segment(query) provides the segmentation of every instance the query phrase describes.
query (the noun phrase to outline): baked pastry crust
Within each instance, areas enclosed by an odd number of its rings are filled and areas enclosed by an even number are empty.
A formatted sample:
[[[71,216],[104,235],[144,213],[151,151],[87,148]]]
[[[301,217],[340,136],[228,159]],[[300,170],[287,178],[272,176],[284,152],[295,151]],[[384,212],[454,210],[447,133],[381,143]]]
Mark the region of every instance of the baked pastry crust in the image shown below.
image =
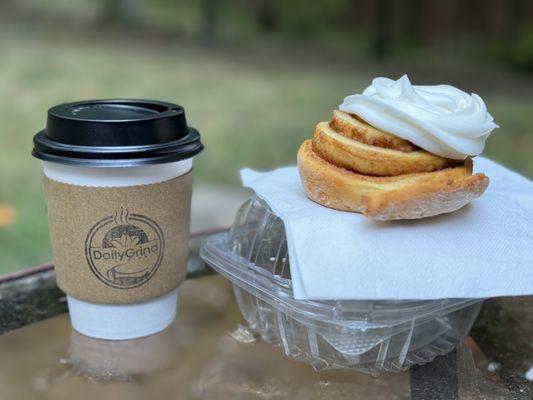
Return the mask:
[[[458,179],[449,179],[443,176],[437,180],[425,182],[400,189],[388,191],[377,191],[366,194],[362,197],[363,213],[368,216],[380,220],[417,219],[456,211],[482,195],[488,186],[489,180],[482,172]]]
[[[377,129],[368,124],[357,116],[338,110],[334,110],[332,118],[329,123],[332,129],[350,139],[356,140],[365,144],[407,152],[418,150],[418,148],[410,142],[390,134]]]
[[[308,197],[317,203],[337,210],[359,212],[372,218],[380,220],[412,219],[428,217],[455,211],[482,195],[490,180],[482,173],[472,175],[472,161],[469,157],[465,161],[449,160],[419,149],[412,145],[408,147],[402,139],[392,137],[389,133],[382,132],[347,114],[336,111],[330,123],[322,122],[317,125],[313,139],[305,141],[301,146],[298,153],[298,167],[302,183]]]
[[[313,151],[325,160],[335,165],[364,174],[380,176],[386,176],[433,171],[454,165],[460,165],[462,161],[447,159],[422,150],[416,150],[407,152],[389,148],[385,148],[350,139],[334,131],[327,122],[321,122],[316,125],[313,140]]]

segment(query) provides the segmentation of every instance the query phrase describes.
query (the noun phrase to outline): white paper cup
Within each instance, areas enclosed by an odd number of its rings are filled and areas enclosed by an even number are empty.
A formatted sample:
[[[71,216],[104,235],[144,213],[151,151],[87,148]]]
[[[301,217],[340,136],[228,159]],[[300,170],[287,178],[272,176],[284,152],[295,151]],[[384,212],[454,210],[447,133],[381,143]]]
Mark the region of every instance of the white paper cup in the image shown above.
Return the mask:
[[[48,110],[46,128],[34,135],[32,155],[42,160],[47,198],[52,241],[59,285],[66,291],[73,329],[85,335],[96,338],[114,340],[139,338],[161,331],[172,322],[176,314],[178,290],[175,286],[183,279],[188,245],[188,229],[190,202],[190,185],[175,192],[168,188],[191,184],[190,176],[184,177],[192,168],[193,157],[203,150],[199,132],[187,124],[184,108],[176,104],[152,100],[108,99],[61,104]],[[93,224],[92,216],[105,206],[109,215]],[[114,194],[127,193],[130,186],[133,193],[129,199],[117,200]],[[134,291],[153,278],[149,289]],[[144,186],[169,182],[156,188]],[[168,182],[183,175],[183,181]],[[154,276],[160,266],[165,272]],[[127,224],[128,219],[135,221],[135,225]],[[62,184],[77,186],[72,189]],[[139,235],[130,235],[131,229]],[[111,229],[101,229],[111,224]],[[88,222],[92,224],[86,233]],[[134,206],[133,213],[127,208]]]
[[[67,294],[71,322],[74,329],[84,335],[96,338],[111,340],[121,340],[137,338],[153,334],[166,328],[175,319],[177,304],[178,288],[162,296],[142,302],[130,304],[105,304],[93,303],[77,299]],[[96,187],[123,187],[163,182],[184,175],[192,169],[193,158],[171,163],[130,167],[120,167],[96,168],[68,165],[42,161],[44,174],[50,179],[67,184]]]

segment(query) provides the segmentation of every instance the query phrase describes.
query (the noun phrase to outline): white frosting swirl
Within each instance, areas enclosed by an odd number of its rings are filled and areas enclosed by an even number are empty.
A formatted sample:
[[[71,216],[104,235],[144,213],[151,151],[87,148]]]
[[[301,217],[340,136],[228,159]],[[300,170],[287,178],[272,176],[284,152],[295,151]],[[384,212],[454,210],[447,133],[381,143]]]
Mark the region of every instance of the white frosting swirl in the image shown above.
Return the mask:
[[[469,156],[479,155],[483,150],[487,138],[493,129],[497,128],[482,99],[477,94],[468,94],[452,86],[446,85],[423,86],[411,85],[408,77],[405,75],[396,81],[384,77],[375,78],[370,86],[361,94],[352,95],[345,98],[339,109],[349,113],[355,114],[373,126],[377,128],[409,141],[431,153],[454,159],[463,159]]]

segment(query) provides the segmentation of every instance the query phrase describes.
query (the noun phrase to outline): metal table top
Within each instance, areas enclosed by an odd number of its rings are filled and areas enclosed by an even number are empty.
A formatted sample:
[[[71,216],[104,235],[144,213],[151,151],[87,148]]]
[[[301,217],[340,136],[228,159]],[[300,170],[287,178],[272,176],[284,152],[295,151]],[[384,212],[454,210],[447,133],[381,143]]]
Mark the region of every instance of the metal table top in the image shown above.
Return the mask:
[[[142,394],[160,398],[199,398],[291,399],[295,398],[424,399],[533,399],[533,341],[533,299],[528,297],[493,299],[486,301],[469,337],[458,349],[425,365],[412,367],[407,373],[386,374],[376,379],[357,372],[338,371],[315,372],[308,366],[286,358],[276,349],[263,342],[241,325],[242,320],[234,302],[229,283],[219,276],[206,278],[214,272],[198,258],[198,250],[206,234],[197,234],[192,237],[187,279],[183,287],[178,318],[172,326],[160,334],[131,341],[115,342],[86,338],[71,329],[68,321],[65,295],[56,287],[52,264],[23,271],[0,279],[0,380],[0,398],[21,399],[66,397],[75,394],[77,399],[112,392],[115,398],[144,398]]]

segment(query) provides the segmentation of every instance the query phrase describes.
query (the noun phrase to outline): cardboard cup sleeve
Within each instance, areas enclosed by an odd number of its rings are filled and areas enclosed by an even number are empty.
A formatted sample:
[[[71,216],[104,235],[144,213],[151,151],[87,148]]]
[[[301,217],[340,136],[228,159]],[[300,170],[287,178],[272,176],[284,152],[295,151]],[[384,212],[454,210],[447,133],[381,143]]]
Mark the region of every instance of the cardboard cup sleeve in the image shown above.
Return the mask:
[[[47,203],[52,248],[58,286],[69,295],[78,299],[94,303],[111,304],[126,304],[144,301],[161,296],[175,289],[185,279],[189,248],[190,208],[192,181],[192,172],[167,181],[152,184],[121,187],[107,187],[81,186],[63,183],[44,177],[45,194]]]

